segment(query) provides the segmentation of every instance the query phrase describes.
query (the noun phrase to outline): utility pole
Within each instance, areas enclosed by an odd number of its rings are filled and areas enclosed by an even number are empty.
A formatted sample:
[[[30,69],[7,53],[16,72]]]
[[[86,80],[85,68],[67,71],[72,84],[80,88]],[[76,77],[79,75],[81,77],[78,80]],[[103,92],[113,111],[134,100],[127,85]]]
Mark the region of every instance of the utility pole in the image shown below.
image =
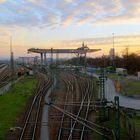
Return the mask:
[[[10,66],[12,75],[12,79],[13,81],[15,77],[15,73],[14,70],[15,72],[14,67],[14,56],[12,48],[12,36],[10,36]]]
[[[80,62],[80,55],[79,52],[76,56],[76,63],[75,72],[77,75],[78,71],[78,67]]]
[[[52,79],[51,77],[52,81],[51,79],[52,83],[51,90],[51,96],[52,94],[53,86],[52,88],[53,84],[53,70],[52,72],[53,68],[53,48],[51,48],[51,66],[50,64],[51,75]]]
[[[104,68],[100,71],[102,71],[99,77],[98,85],[100,86],[100,100],[103,101],[105,100],[105,81],[107,80],[107,76],[105,74]]]
[[[112,33],[113,37],[113,50],[114,48],[114,33]]]
[[[51,63],[50,67],[52,68],[53,62],[53,48],[51,48]]]
[[[56,55],[56,68],[59,64],[59,52],[57,52]]]
[[[115,72],[116,67],[115,66],[115,53],[114,40],[114,33],[112,33],[113,37],[113,55],[112,64],[114,72]]]
[[[119,101],[119,97],[117,96],[116,95],[114,99],[115,103],[115,132],[116,140],[119,140],[120,138],[120,112]]]
[[[103,116],[103,120],[105,120],[105,119],[106,114],[105,116],[106,112],[105,106],[106,104],[105,91],[105,81],[107,80],[107,76],[105,74],[104,67],[101,71],[101,73],[99,77],[99,81],[97,81],[97,85],[101,86],[100,87],[99,90],[100,90],[99,94],[100,98],[99,96],[101,103],[101,104],[103,107],[102,106],[101,116]]]
[[[37,72],[38,66],[38,56],[35,56],[34,59],[34,64],[35,74]]]
[[[128,69],[128,64],[129,52],[129,46],[127,46],[125,50],[125,58],[124,56],[125,60],[124,58],[125,64],[125,68]]]
[[[85,69],[85,73],[86,75],[87,65],[87,54],[86,52],[84,57]]]

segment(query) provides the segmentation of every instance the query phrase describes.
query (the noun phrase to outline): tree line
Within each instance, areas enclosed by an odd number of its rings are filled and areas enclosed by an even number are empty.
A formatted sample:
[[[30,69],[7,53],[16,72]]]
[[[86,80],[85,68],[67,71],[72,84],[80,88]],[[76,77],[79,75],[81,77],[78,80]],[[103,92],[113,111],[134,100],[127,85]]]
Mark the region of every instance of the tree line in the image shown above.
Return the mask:
[[[140,56],[139,54],[131,53],[131,54],[127,55],[129,54],[124,54],[124,55],[120,57],[121,56],[115,56],[114,59],[110,59],[109,57],[104,56],[96,58],[86,58],[86,59],[83,57],[76,58],[78,57],[76,57],[69,60],[65,61],[65,63],[75,65],[85,66],[83,65],[90,67],[103,67],[114,66],[116,68],[123,68],[127,69],[128,73],[131,74],[136,74],[139,70],[140,72]]]

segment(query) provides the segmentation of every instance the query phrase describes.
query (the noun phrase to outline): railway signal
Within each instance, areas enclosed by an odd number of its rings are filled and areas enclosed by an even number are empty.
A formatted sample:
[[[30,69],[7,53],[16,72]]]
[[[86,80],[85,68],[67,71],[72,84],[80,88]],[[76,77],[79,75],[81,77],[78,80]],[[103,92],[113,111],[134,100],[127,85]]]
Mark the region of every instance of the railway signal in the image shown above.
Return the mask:
[[[120,114],[119,101],[119,97],[117,96],[116,95],[114,99],[115,105],[115,132],[116,140],[119,140],[120,132]]]
[[[100,93],[99,91],[99,98],[101,99],[99,99],[101,102],[102,107],[103,105],[103,121],[105,118],[105,107],[106,103],[105,94],[105,82],[107,79],[107,75],[106,77],[105,72],[103,68],[101,71],[101,73],[99,77],[99,81],[97,81],[97,85],[99,85],[99,89]]]
[[[103,101],[105,100],[105,82],[107,79],[107,75],[106,77],[105,73],[103,68],[102,72],[99,77],[99,81],[100,91],[100,100]]]

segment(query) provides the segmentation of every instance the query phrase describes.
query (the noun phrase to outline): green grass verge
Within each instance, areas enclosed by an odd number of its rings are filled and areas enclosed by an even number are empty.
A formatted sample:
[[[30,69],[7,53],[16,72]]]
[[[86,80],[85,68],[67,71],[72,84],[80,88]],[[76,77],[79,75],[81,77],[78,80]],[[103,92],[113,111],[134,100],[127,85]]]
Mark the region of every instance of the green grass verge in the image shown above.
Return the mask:
[[[120,114],[120,140],[124,140],[129,138],[130,136],[132,140],[133,139],[134,129],[132,128],[135,128],[135,140],[140,140],[140,117],[138,116],[133,115],[131,116],[127,115],[127,117],[121,113]],[[109,114],[110,118],[109,116],[110,119],[109,120],[102,123],[100,124],[110,129],[114,129],[115,131],[115,112],[112,108],[112,110],[110,110],[110,116]],[[131,125],[131,129],[129,131],[129,124]]]
[[[130,118],[130,120],[133,124],[134,122],[136,133],[136,140],[139,140],[140,138],[140,117],[138,116],[132,116],[134,117]]]
[[[119,76],[115,74],[109,74],[108,77],[113,80],[117,80],[120,79],[120,76]]]
[[[132,80],[125,79],[124,81],[124,85],[122,85],[122,92],[125,94],[129,94],[140,95],[140,82],[138,81],[130,81]]]
[[[6,93],[2,96],[0,96],[0,140],[4,139],[4,138],[6,134],[15,122],[16,122],[17,116],[21,113],[25,106],[28,98],[32,95],[32,92],[35,87],[36,83],[36,78],[34,77],[24,77],[17,83],[12,86],[7,93]]]
[[[108,77],[115,81],[118,80],[120,81],[121,87],[121,93],[125,95],[140,95],[140,82],[138,81],[131,80],[126,78],[122,76],[119,76],[115,74],[111,74],[113,75],[108,75]]]

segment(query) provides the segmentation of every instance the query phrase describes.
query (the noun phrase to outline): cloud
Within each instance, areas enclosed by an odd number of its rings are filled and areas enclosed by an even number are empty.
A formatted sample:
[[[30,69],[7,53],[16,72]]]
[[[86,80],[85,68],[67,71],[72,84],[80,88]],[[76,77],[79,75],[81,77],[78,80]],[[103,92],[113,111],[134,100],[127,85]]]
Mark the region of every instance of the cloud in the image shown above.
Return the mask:
[[[35,3],[39,1],[37,0],[25,0],[28,2],[34,2],[32,3],[36,2]]]
[[[100,19],[97,20],[91,23],[93,25],[119,25],[128,24],[126,25],[130,24],[134,24],[137,25],[138,23],[138,26],[140,22],[140,18],[138,17],[134,17],[130,15],[123,15],[119,16],[113,16],[107,17]]]
[[[0,0],[0,3],[2,3],[6,2],[6,0]]]
[[[40,3],[42,1],[40,0],[25,0],[26,2],[35,3]]]
[[[90,38],[84,38],[73,40],[65,40],[61,41],[62,44],[66,44],[67,42],[67,46],[68,45],[72,44],[70,45],[75,46],[76,43],[78,48],[78,45],[82,45],[81,44],[84,40],[85,44],[87,44],[89,46],[99,46],[100,48],[100,46],[104,47],[102,46],[106,47],[108,45],[112,45],[113,39],[112,41],[112,37],[108,36],[108,37]],[[133,48],[135,46],[139,46],[140,48],[140,35],[129,35],[125,36],[115,36],[114,40],[115,44],[115,47],[124,47],[129,46],[131,49],[131,47]]]
[[[74,2],[76,0],[64,0],[65,2],[70,3]]]
[[[90,21],[93,17],[91,16],[87,16],[89,17],[85,17],[77,20],[76,24],[79,26],[85,24]]]
[[[82,42],[84,41],[87,46],[92,49],[99,49],[99,48],[103,50],[99,52],[96,52],[96,53],[89,55],[91,54],[87,55],[93,57],[94,55],[99,56],[101,56],[103,54],[108,55],[110,48],[112,48],[113,44],[112,45],[113,40],[112,42],[112,37],[109,36],[109,37],[92,38],[84,38],[73,40],[64,40],[58,43],[61,43],[57,46],[63,46],[64,44],[64,48],[66,43],[67,45],[67,47],[72,48],[76,48],[80,47]],[[140,35],[136,35],[132,36],[131,35],[127,36],[115,36],[115,50],[117,54],[121,55],[125,48],[128,47],[129,47],[129,51],[132,52],[136,52],[134,53],[140,52]]]
[[[12,1],[0,0],[0,3],[4,3],[0,5],[0,26],[4,26],[11,27],[15,26],[24,27],[41,27],[62,26],[77,25],[79,26],[84,24],[99,25],[107,25],[126,24],[139,24],[140,18],[140,0],[127,0],[87,0],[34,0],[27,0],[17,1],[19,0]]]

